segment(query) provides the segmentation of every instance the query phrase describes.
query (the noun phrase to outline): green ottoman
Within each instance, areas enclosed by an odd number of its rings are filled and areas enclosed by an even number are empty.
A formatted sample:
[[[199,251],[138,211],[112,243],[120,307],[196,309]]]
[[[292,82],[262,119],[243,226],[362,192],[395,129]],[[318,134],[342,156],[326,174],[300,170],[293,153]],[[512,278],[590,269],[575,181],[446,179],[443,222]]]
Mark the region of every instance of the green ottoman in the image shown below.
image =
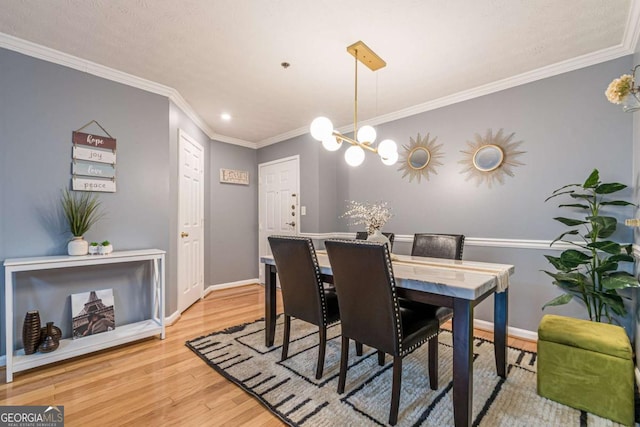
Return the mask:
[[[545,315],[541,321],[538,331],[538,357],[537,390],[539,395],[572,407],[604,417],[626,425],[634,425],[634,367],[630,342],[623,328],[613,325],[554,315]]]

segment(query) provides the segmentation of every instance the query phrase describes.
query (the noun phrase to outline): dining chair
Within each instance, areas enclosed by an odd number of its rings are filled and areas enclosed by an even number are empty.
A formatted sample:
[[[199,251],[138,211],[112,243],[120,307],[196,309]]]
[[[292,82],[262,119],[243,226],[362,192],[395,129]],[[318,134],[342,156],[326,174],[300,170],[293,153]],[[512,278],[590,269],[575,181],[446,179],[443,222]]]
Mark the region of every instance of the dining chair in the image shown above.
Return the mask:
[[[440,323],[433,313],[423,313],[404,308],[399,305],[389,250],[386,244],[363,241],[327,240],[325,244],[332,270],[340,308],[342,333],[340,370],[338,386],[338,393],[342,394],[345,390],[350,338],[378,350],[378,363],[383,366],[385,353],[393,356],[392,395],[389,416],[389,424],[395,425],[397,421],[401,386],[402,358],[422,344],[437,338]],[[432,369],[437,360],[429,360],[430,387],[437,390],[437,381]]]
[[[414,237],[411,255],[416,256],[442,258],[460,260],[462,259],[465,235],[457,234],[415,233]]]
[[[275,262],[283,299],[284,313],[284,330],[281,360],[287,360],[290,337],[291,316],[319,327],[319,346],[316,373],[316,379],[321,379],[323,371],[326,346],[327,326],[340,320],[338,303],[336,293],[324,289],[316,254],[312,240],[308,238],[293,236],[269,236],[268,239]]]
[[[382,234],[388,238],[389,240],[390,246],[390,250],[393,251],[393,246],[395,234],[390,232],[383,232]],[[356,233],[356,240],[367,240],[368,236],[368,232],[366,231],[359,231],[357,232]]]

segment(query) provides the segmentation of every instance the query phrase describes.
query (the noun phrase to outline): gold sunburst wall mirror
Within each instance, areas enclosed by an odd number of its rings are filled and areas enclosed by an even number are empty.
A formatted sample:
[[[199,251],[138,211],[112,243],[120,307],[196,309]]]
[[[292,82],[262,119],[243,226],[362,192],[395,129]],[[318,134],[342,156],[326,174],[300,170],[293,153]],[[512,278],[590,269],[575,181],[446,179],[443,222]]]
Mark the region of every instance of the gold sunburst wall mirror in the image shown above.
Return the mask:
[[[402,178],[409,176],[409,183],[416,177],[418,184],[422,178],[429,180],[430,173],[437,174],[435,167],[443,165],[438,159],[443,157],[441,150],[442,144],[436,145],[437,136],[430,139],[429,132],[423,139],[419,132],[415,139],[411,137],[409,145],[403,145],[403,151],[400,155],[400,166],[397,171],[403,171]]]
[[[494,183],[504,184],[504,178],[506,175],[514,177],[513,167],[525,165],[516,158],[527,152],[517,150],[523,141],[512,142],[516,133],[506,136],[501,128],[494,136],[492,129],[488,129],[484,137],[476,132],[474,141],[467,141],[468,150],[461,150],[465,157],[457,163],[465,165],[461,173],[468,173],[466,180],[475,179],[477,187],[485,181],[490,189]]]

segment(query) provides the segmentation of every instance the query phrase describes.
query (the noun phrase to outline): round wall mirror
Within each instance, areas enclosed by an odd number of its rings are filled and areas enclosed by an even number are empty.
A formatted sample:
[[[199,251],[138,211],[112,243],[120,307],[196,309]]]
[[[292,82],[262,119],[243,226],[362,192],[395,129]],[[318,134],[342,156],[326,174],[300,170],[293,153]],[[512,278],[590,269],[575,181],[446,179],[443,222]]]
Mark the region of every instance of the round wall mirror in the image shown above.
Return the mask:
[[[490,172],[500,167],[504,159],[504,154],[501,148],[496,145],[491,144],[489,145],[484,145],[476,150],[473,156],[473,164],[477,170],[484,172]]]
[[[415,170],[420,170],[425,168],[429,163],[431,157],[429,152],[426,148],[422,147],[415,147],[410,153],[407,161],[410,167]]]

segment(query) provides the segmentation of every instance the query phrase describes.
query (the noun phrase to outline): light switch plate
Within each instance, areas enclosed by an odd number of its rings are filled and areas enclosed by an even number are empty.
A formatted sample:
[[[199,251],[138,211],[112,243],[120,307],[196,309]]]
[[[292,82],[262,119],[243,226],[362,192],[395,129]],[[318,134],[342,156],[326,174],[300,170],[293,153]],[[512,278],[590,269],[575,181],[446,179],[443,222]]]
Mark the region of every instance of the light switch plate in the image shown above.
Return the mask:
[[[301,206],[300,210],[300,214],[303,216],[307,215],[306,214],[306,206]]]

